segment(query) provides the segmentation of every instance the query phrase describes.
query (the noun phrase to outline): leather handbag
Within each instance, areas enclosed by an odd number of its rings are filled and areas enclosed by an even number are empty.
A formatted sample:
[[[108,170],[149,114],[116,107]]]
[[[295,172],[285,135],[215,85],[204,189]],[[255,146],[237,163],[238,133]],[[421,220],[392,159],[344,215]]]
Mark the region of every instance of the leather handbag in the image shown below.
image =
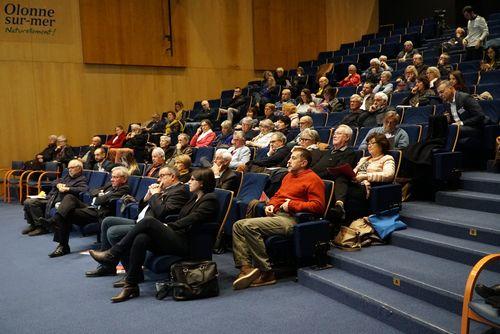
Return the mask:
[[[179,301],[205,298],[219,296],[218,273],[216,263],[212,261],[202,261],[200,262],[180,262],[171,266],[171,281],[159,283],[156,284],[157,293],[156,296],[157,299],[162,299],[171,294],[174,300]]]
[[[351,223],[349,227],[342,226],[340,231],[333,241],[334,245],[344,250],[359,250],[364,247],[374,244],[383,244],[383,242],[380,238],[375,232],[367,217],[366,217],[355,220]]]

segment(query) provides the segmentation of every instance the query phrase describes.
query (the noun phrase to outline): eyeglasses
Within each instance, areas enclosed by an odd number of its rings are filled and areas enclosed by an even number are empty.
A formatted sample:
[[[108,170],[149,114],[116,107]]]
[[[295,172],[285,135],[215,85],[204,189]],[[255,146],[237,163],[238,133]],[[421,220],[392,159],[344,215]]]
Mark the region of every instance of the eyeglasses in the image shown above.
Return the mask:
[[[310,138],[306,138],[300,137],[299,141],[300,140],[305,140],[303,141],[309,140],[313,140]]]
[[[161,178],[162,177],[166,177],[167,176],[174,175],[170,173],[166,173],[165,174],[161,174],[157,175]]]
[[[367,146],[371,146],[377,144],[377,142],[373,141],[371,141],[367,143]]]

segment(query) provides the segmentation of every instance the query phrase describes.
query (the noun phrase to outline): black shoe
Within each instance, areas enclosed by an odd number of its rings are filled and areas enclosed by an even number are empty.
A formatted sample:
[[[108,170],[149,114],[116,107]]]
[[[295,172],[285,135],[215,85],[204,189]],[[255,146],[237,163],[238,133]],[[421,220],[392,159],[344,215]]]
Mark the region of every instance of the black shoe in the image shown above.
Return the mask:
[[[109,251],[110,250],[104,251],[100,251],[90,250],[89,253],[93,259],[102,264],[111,267],[116,267],[119,261],[120,260]]]
[[[28,236],[36,236],[46,234],[50,233],[49,232],[49,231],[41,227],[37,227],[32,231],[28,233]]]
[[[48,255],[51,259],[52,258],[63,256],[70,253],[70,249],[68,245],[64,246],[60,244],[59,244],[53,252]]]
[[[123,290],[117,295],[111,298],[111,301],[114,303],[122,302],[135,297],[138,297],[140,294],[139,286],[136,284],[132,284],[127,282],[123,288]]]
[[[22,230],[22,234],[25,235],[35,230],[36,228],[36,227],[32,225],[28,225],[28,227],[26,227],[26,228]]]
[[[488,287],[482,284],[477,284],[475,288],[475,292],[480,296],[486,299],[487,298],[494,296],[500,296],[500,284],[494,285],[490,287]]]
[[[85,274],[86,277],[93,277],[112,276],[116,276],[116,269],[111,267],[103,266],[98,266],[97,269],[89,271],[86,271]]]
[[[346,213],[345,211],[343,202],[339,201],[338,200],[335,204],[335,210],[338,215],[339,219],[343,221],[346,217]]]

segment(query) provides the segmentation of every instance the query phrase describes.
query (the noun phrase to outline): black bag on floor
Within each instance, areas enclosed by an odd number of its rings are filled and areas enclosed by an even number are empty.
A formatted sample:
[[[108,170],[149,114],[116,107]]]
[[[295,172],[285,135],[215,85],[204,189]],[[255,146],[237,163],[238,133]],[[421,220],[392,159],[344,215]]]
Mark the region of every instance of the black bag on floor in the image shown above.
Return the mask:
[[[171,266],[171,281],[157,283],[156,286],[157,291],[156,298],[160,300],[171,294],[174,300],[179,301],[214,297],[219,295],[218,274],[216,263],[212,261],[202,261],[200,262],[180,262]]]

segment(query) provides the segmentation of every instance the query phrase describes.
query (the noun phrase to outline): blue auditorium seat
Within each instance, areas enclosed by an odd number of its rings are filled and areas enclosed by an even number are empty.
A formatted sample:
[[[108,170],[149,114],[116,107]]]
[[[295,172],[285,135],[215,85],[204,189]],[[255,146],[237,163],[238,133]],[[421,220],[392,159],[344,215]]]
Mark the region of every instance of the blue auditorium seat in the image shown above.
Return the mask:
[[[206,161],[211,162],[212,162],[215,152],[215,148],[213,147],[198,147],[195,152],[193,149],[193,156],[194,156],[192,164],[193,167],[202,167],[202,158],[206,159]]]
[[[327,143],[329,142],[330,134],[330,127],[318,127],[314,129],[317,130],[320,138],[320,141],[323,143]]]
[[[370,130],[373,129],[370,127],[363,127],[359,129],[358,134],[356,140],[353,145],[354,149],[359,149],[359,145],[360,146]]]
[[[352,95],[356,93],[357,87],[347,86],[349,87],[338,87],[337,95],[338,99],[340,97],[350,98]]]
[[[476,72],[479,70],[480,64],[479,66],[480,62],[479,60],[471,60],[473,61],[468,61],[459,63],[458,66],[458,70],[462,72],[463,73],[472,72]]]
[[[479,72],[477,71],[473,72],[465,73],[463,75],[466,86],[469,87],[475,86],[478,82],[479,78]]]
[[[407,92],[402,92],[398,93],[394,93],[391,95],[390,104],[392,106],[394,106],[401,105],[402,101],[410,94]]]
[[[411,145],[416,143],[420,141],[422,137],[422,125],[408,124],[402,124],[398,127],[406,131],[409,137],[409,144]]]
[[[494,99],[500,99],[500,80],[498,83],[492,84],[481,84],[476,86],[476,94],[480,94],[487,91],[488,92],[492,95]]]
[[[313,120],[313,125],[316,129],[316,127],[321,127],[325,126],[328,113],[313,113],[312,112],[311,117]]]
[[[500,82],[500,70],[496,70],[492,71],[480,73],[480,79],[479,84],[495,84]],[[498,99],[500,99],[500,97],[495,97]]]
[[[350,112],[346,111],[344,112],[339,112],[329,113],[328,116],[326,123],[326,127],[333,127],[339,125],[340,123],[349,113]]]
[[[401,124],[424,124],[428,123],[429,116],[434,115],[434,106],[430,105],[430,106],[404,108],[402,120]]]

